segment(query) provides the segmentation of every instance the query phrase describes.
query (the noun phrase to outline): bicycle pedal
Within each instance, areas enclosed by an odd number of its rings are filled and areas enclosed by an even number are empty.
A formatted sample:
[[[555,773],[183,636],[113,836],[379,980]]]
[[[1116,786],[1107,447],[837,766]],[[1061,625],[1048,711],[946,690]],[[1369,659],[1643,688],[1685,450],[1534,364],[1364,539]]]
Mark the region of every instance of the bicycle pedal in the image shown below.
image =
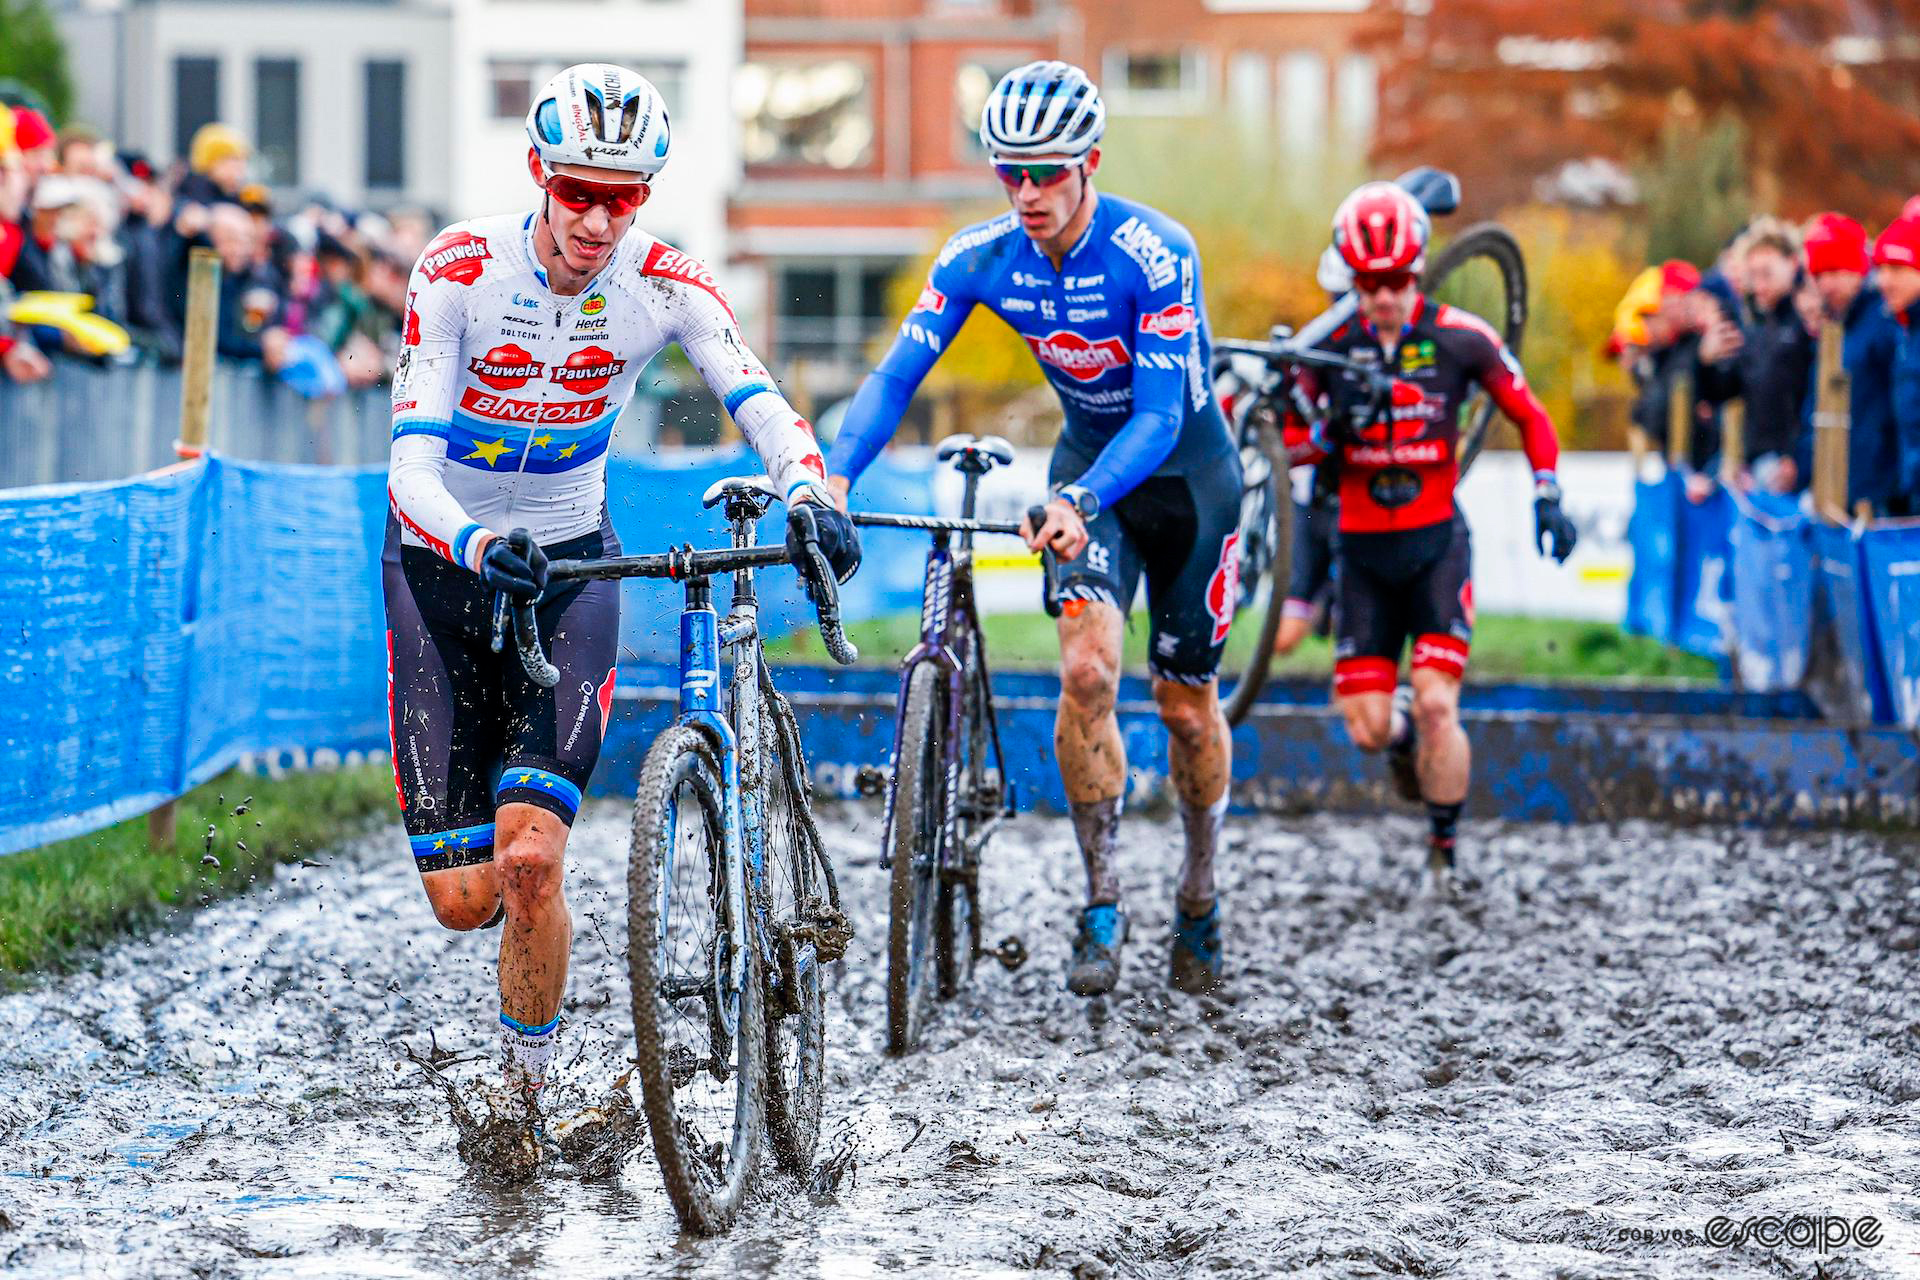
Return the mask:
[[[887,776],[884,770],[872,765],[861,765],[856,771],[854,782],[855,790],[858,795],[869,798],[881,796],[886,788]]]
[[[988,952],[1009,971],[1017,971],[1028,959],[1028,951],[1019,937],[1010,935]]]

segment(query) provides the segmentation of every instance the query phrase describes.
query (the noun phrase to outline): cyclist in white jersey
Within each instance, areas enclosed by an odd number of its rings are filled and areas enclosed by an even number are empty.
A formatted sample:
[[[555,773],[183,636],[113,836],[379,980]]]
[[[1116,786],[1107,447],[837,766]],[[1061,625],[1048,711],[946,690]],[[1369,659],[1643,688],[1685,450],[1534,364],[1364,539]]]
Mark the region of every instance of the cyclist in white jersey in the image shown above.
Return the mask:
[[[542,89],[527,117],[530,172],[545,195],[539,210],[456,223],[431,242],[413,271],[393,392],[389,530],[383,568],[388,621],[390,711],[396,787],[421,879],[439,922],[458,931],[503,923],[499,975],[504,1068],[510,1089],[529,1099],[546,1079],[566,981],[571,927],[562,887],[564,846],[611,714],[618,621],[617,583],[574,581],[545,591],[547,559],[618,553],[606,508],[605,459],[613,426],[647,363],[677,341],[739,426],[789,503],[814,502],[820,547],[843,582],[859,563],[858,537],[826,493],[822,458],[809,424],[792,409],[741,338],[728,302],[704,265],[632,226],[670,149],[668,114],[656,89],[632,70],[590,63],[563,71]],[[563,679],[547,691],[528,680],[513,651],[491,652],[491,602],[496,590],[537,605],[542,631]],[[504,536],[525,527],[530,545]]]

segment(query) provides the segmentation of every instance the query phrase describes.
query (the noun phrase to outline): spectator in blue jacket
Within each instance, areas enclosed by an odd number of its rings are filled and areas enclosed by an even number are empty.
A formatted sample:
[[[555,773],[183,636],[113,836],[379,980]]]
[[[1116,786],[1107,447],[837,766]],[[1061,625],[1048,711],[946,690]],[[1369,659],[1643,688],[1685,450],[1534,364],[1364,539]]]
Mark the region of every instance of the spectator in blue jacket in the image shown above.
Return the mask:
[[[1892,395],[1893,366],[1902,331],[1884,308],[1879,292],[1867,279],[1871,269],[1868,236],[1859,221],[1831,212],[1817,215],[1804,230],[1806,267],[1818,292],[1826,318],[1842,325],[1844,332],[1844,364],[1850,384],[1847,506],[1850,512],[1864,503],[1878,516],[1910,514],[1901,479],[1902,463]],[[1818,395],[1817,378],[1806,399],[1806,420],[1814,424]]]
[[[1920,501],[1920,209],[1891,223],[1877,240],[1873,256],[1876,278],[1888,313],[1900,327],[1900,338],[1893,365],[1892,396],[1900,443],[1902,488],[1910,503]]]
[[[1811,476],[1811,436],[1802,413],[1815,368],[1814,342],[1794,303],[1800,275],[1801,244],[1798,230],[1776,218],[1760,218],[1748,229],[1735,249],[1746,273],[1745,324],[1738,329],[1728,321],[1710,327],[1702,341],[1702,396],[1718,404],[1739,397],[1746,407],[1746,464],[1757,487],[1783,496],[1803,490]]]

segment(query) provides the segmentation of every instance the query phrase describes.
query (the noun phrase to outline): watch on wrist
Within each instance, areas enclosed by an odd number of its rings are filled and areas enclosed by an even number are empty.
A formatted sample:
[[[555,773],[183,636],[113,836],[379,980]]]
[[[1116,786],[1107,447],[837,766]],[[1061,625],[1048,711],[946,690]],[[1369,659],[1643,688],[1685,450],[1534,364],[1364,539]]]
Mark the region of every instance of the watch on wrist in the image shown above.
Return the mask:
[[[1064,487],[1055,495],[1057,500],[1064,500],[1074,507],[1083,520],[1091,520],[1099,513],[1101,506],[1098,496],[1092,490],[1080,485],[1069,485]]]

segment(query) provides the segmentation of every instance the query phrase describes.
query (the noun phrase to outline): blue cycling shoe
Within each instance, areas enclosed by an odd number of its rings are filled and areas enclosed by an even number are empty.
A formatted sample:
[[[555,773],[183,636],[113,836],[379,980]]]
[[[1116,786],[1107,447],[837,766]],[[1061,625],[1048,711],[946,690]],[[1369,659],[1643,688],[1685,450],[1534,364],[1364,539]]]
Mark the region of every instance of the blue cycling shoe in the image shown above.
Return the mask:
[[[1076,995],[1092,996],[1110,993],[1117,986],[1119,953],[1127,935],[1127,918],[1116,905],[1105,904],[1085,907],[1074,943],[1067,979],[1067,988]]]
[[[1220,912],[1217,900],[1205,914],[1191,917],[1176,906],[1168,984],[1189,995],[1207,995],[1219,990],[1222,962],[1222,946],[1219,926]]]

